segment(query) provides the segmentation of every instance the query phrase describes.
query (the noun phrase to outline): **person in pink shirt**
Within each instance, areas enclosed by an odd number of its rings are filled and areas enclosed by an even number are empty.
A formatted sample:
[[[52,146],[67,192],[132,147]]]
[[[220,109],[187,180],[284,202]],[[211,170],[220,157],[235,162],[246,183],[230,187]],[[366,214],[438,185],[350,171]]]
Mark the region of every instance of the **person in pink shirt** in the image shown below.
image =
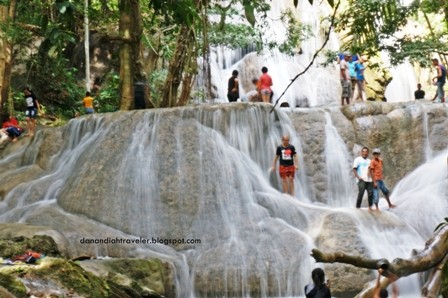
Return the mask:
[[[271,76],[266,72],[268,72],[268,68],[266,67],[262,67],[262,74],[259,79],[258,84],[258,89],[261,93],[262,101],[266,103],[270,102],[271,98],[272,91],[271,86],[273,85]]]

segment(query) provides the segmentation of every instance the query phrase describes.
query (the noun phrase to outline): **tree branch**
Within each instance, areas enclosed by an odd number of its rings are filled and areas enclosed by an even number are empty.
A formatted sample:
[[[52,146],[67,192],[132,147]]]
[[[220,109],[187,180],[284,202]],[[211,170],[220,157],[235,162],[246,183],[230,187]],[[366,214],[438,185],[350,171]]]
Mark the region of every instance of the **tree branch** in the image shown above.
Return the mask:
[[[275,108],[279,101],[283,96],[289,88],[296,80],[299,77],[308,71],[309,68],[313,65],[315,60],[319,54],[325,47],[329,40],[331,32],[335,22],[336,18],[336,14],[341,1],[339,0],[334,10],[333,14],[331,18],[330,26],[327,33],[326,38],[322,46],[315,53],[311,61],[307,67],[300,73],[294,77],[288,85],[280,96],[276,101],[270,112],[271,113]]]
[[[362,256],[354,256],[341,253],[324,253],[317,249],[312,250],[311,255],[317,262],[328,263],[340,263],[349,264],[359,268],[371,269],[375,269],[381,268],[385,269],[383,275],[387,277],[392,273],[397,279],[417,273],[429,270],[435,267],[436,272],[433,273],[428,281],[425,285],[422,290],[423,297],[433,297],[434,293],[440,292],[440,285],[441,269],[448,259],[448,225],[445,225],[429,240],[425,244],[425,248],[408,259],[395,258],[391,263],[384,259],[369,259]],[[374,285],[358,295],[358,297],[371,297]],[[389,281],[385,280],[383,285],[387,285]]]

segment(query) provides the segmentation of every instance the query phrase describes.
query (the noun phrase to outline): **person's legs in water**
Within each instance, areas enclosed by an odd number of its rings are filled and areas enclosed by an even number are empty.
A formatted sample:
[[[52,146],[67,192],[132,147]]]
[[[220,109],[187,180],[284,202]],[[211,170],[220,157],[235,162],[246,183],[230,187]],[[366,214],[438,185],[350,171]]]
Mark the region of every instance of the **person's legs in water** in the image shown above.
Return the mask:
[[[366,182],[366,187],[368,196],[368,200],[369,210],[370,211],[372,210],[373,200],[373,182]]]
[[[383,180],[379,180],[377,185],[380,190],[381,188],[382,193],[384,194],[385,198],[386,199],[389,206],[389,208],[393,208],[397,206],[393,204],[392,204],[390,200],[390,193]],[[378,197],[379,195],[379,189],[378,191]]]
[[[378,183],[376,187],[373,187],[373,203],[375,204],[376,208],[376,210],[379,210],[378,206],[379,200],[379,188]]]
[[[287,177],[288,183],[288,193],[292,196],[294,196],[294,176],[292,175]]]
[[[358,183],[358,193],[356,205],[356,208],[360,208],[361,206],[362,201],[365,190],[366,190],[366,186],[364,181],[363,180],[359,180]]]

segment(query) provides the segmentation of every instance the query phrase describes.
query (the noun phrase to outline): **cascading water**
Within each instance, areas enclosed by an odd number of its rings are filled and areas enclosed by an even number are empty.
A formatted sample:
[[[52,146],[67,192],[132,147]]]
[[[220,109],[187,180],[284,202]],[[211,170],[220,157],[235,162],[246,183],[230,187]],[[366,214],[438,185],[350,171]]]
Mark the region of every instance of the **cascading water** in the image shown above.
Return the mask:
[[[433,154],[430,143],[429,137],[428,118],[428,113],[425,107],[425,105],[422,105],[422,118],[424,134],[425,140],[424,139],[425,145],[425,161],[429,161],[432,158]]]
[[[349,198],[353,196],[354,186],[354,180],[353,175],[351,172],[351,164],[345,142],[342,139],[332,122],[330,114],[326,111],[325,116],[326,121],[325,130],[325,152],[327,176],[327,186],[329,187],[327,196],[329,205],[336,207],[348,207],[354,205]]]
[[[53,134],[38,134],[23,155],[27,161],[13,172],[37,171],[36,163],[40,164],[41,172],[25,181],[9,192],[1,206],[0,222],[22,222],[53,227],[65,236],[71,254],[88,253],[116,256],[125,255],[155,257],[170,261],[177,275],[177,297],[208,296],[233,297],[254,297],[301,296],[314,264],[308,252],[319,243],[329,241],[331,250],[337,240],[332,237],[333,217],[349,219],[353,224],[343,225],[344,232],[352,231],[355,242],[344,242],[349,250],[354,243],[372,257],[407,258],[412,248],[422,246],[446,209],[446,177],[446,161],[440,168],[441,156],[426,164],[399,184],[392,195],[393,202],[399,204],[396,209],[375,213],[350,208],[352,200],[328,198],[328,205],[309,204],[314,186],[305,178],[307,153],[302,148],[303,137],[296,134],[288,113],[280,111],[270,114],[268,105],[233,104],[226,106],[194,106],[186,108],[97,115],[71,121],[60,136],[62,143],[45,164],[39,151]],[[301,158],[300,169],[295,181],[299,191],[296,198],[281,193],[277,174],[271,187],[272,173],[268,173],[277,147],[283,134],[289,134]],[[79,246],[80,237],[101,237],[105,235],[128,237],[159,237],[167,239],[188,238],[201,239],[201,244],[161,245],[134,248],[131,254],[117,247],[104,245]],[[323,151],[330,176],[338,172],[349,172],[342,184],[352,185],[347,150],[333,124],[330,113],[320,113],[325,123],[326,146],[339,152]],[[410,281],[399,282],[402,292],[411,297],[418,294],[418,283],[411,277]],[[427,200],[420,200],[429,187],[437,203],[427,204]],[[421,171],[434,171],[434,177],[422,179]],[[331,190],[352,197],[356,196],[348,190]],[[327,189],[331,189],[335,181],[328,181]],[[421,213],[429,219],[420,221]],[[333,161],[341,161],[332,167]],[[382,199],[380,207],[385,209]],[[333,280],[333,284],[344,281]],[[411,210],[418,210],[418,216]]]
[[[391,74],[393,78],[391,82],[388,85],[385,92],[385,96],[388,102],[399,102],[410,101],[414,99],[414,92],[416,88],[417,81],[414,69],[411,64],[407,62],[395,67],[391,67]]]
[[[286,30],[283,24],[279,20],[283,11],[290,9],[305,25],[309,25],[313,35],[301,44],[302,53],[290,58],[277,50],[267,53],[251,52],[244,56],[242,50],[232,50],[223,48],[213,49],[211,55],[212,84],[216,89],[216,94],[219,98],[213,101],[218,102],[227,102],[227,81],[234,69],[238,70],[240,74],[240,96],[253,89],[251,79],[260,77],[262,66],[267,66],[273,79],[274,100],[276,100],[294,77],[305,69],[311,61],[316,50],[321,47],[324,41],[322,35],[320,16],[327,13],[324,6],[310,5],[308,1],[300,1],[299,7],[295,8],[291,0],[270,1],[271,8],[267,20],[270,30],[267,34],[274,40],[281,41],[286,37]],[[336,67],[318,67],[322,61],[318,59],[309,71],[297,79],[283,98],[281,102],[288,102],[292,107],[299,106],[315,106],[333,102],[336,94],[340,93],[339,73]],[[335,52],[339,47],[336,36],[332,34],[327,48]],[[201,75],[198,81],[198,88],[201,88]]]

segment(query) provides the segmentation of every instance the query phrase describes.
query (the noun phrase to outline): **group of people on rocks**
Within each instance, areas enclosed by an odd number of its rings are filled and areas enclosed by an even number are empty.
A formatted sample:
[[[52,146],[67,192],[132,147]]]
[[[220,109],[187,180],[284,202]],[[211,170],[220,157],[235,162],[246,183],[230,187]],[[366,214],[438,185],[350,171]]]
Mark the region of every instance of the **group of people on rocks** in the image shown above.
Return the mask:
[[[25,87],[23,92],[26,106],[25,115],[27,133],[23,136],[31,136],[31,137],[35,134],[36,126],[36,120],[41,110],[41,107],[38,100],[36,96],[30,87]],[[17,119],[13,115],[5,114],[2,120],[2,127],[0,131],[0,147],[3,147],[6,143],[11,142],[15,142],[22,134],[24,130],[20,125]],[[86,92],[85,96],[82,101],[86,114],[90,114],[94,113],[93,104],[94,100],[90,92]],[[80,116],[78,112],[75,116],[76,117]]]
[[[363,147],[361,151],[361,155],[354,160],[352,169],[353,173],[357,180],[358,192],[356,203],[356,208],[360,208],[364,194],[367,190],[368,198],[368,207],[369,211],[373,210],[372,207],[375,203],[376,210],[380,210],[378,206],[380,190],[384,195],[390,209],[397,206],[392,204],[390,198],[390,192],[384,181],[383,170],[383,161],[380,156],[382,151],[378,148],[373,149],[373,160],[369,159],[369,148]],[[279,174],[282,181],[282,191],[294,197],[294,176],[299,166],[296,149],[293,145],[289,143],[289,136],[284,134],[281,145],[277,147],[271,171],[275,171],[278,160],[279,162]]]
[[[432,65],[436,68],[436,72],[437,72],[436,76],[432,78],[432,82],[437,88],[435,95],[431,101],[437,103],[445,103],[445,97],[444,86],[446,82],[447,73],[446,68],[443,64],[442,65],[436,57],[432,61]],[[417,88],[414,93],[414,100],[421,100],[425,99],[425,92],[422,88],[422,84],[418,83]]]
[[[268,73],[268,67],[263,66],[261,70],[262,73],[259,78],[252,79],[252,83],[254,87],[254,89],[246,93],[241,99],[242,101],[257,102],[263,102],[268,103],[272,101],[273,95],[272,87],[273,85],[272,77]],[[237,70],[233,70],[232,75],[228,81],[228,86],[227,97],[230,102],[236,102],[240,97],[240,86],[238,78],[239,73]]]
[[[341,82],[342,90],[341,101],[341,105],[350,104],[350,100],[364,100],[365,84],[364,72],[365,70],[364,60],[361,56],[357,55],[353,56],[347,52],[340,56],[339,55],[339,60]],[[355,89],[356,85],[358,91],[355,96]]]
[[[339,66],[342,90],[341,99],[341,105],[350,104],[350,100],[364,100],[365,88],[366,80],[365,82],[364,72],[366,68],[364,64],[365,59],[358,55],[353,56],[347,52],[339,56]],[[446,78],[447,74],[445,66],[436,58],[432,58],[432,65],[436,68],[437,74],[436,76],[432,78],[432,82],[437,88],[436,94],[432,100],[434,102],[445,102],[445,97],[444,86],[446,82]],[[420,83],[417,84],[417,89],[414,93],[415,100],[425,99],[425,92],[420,88],[422,87]],[[355,85],[358,91],[355,96]]]
[[[24,88],[24,95],[25,99],[26,107],[25,115],[27,123],[27,134],[24,136],[33,136],[35,132],[36,120],[40,107],[39,103],[35,95],[29,87]],[[7,114],[3,121],[2,128],[0,132],[0,146],[2,146],[8,142],[15,142],[19,136],[21,136],[24,130],[20,127],[19,123],[16,118],[12,115]]]
[[[369,148],[365,147],[361,149],[361,155],[354,160],[353,165],[353,172],[357,180],[358,190],[358,194],[356,204],[356,208],[360,208],[365,191],[367,190],[368,198],[368,208],[370,212],[374,203],[377,211],[379,210],[378,206],[379,200],[379,191],[381,190],[385,197],[390,208],[396,207],[390,200],[390,193],[384,182],[383,171],[383,161],[380,157],[381,152],[379,148],[373,149],[373,160],[369,160]]]

